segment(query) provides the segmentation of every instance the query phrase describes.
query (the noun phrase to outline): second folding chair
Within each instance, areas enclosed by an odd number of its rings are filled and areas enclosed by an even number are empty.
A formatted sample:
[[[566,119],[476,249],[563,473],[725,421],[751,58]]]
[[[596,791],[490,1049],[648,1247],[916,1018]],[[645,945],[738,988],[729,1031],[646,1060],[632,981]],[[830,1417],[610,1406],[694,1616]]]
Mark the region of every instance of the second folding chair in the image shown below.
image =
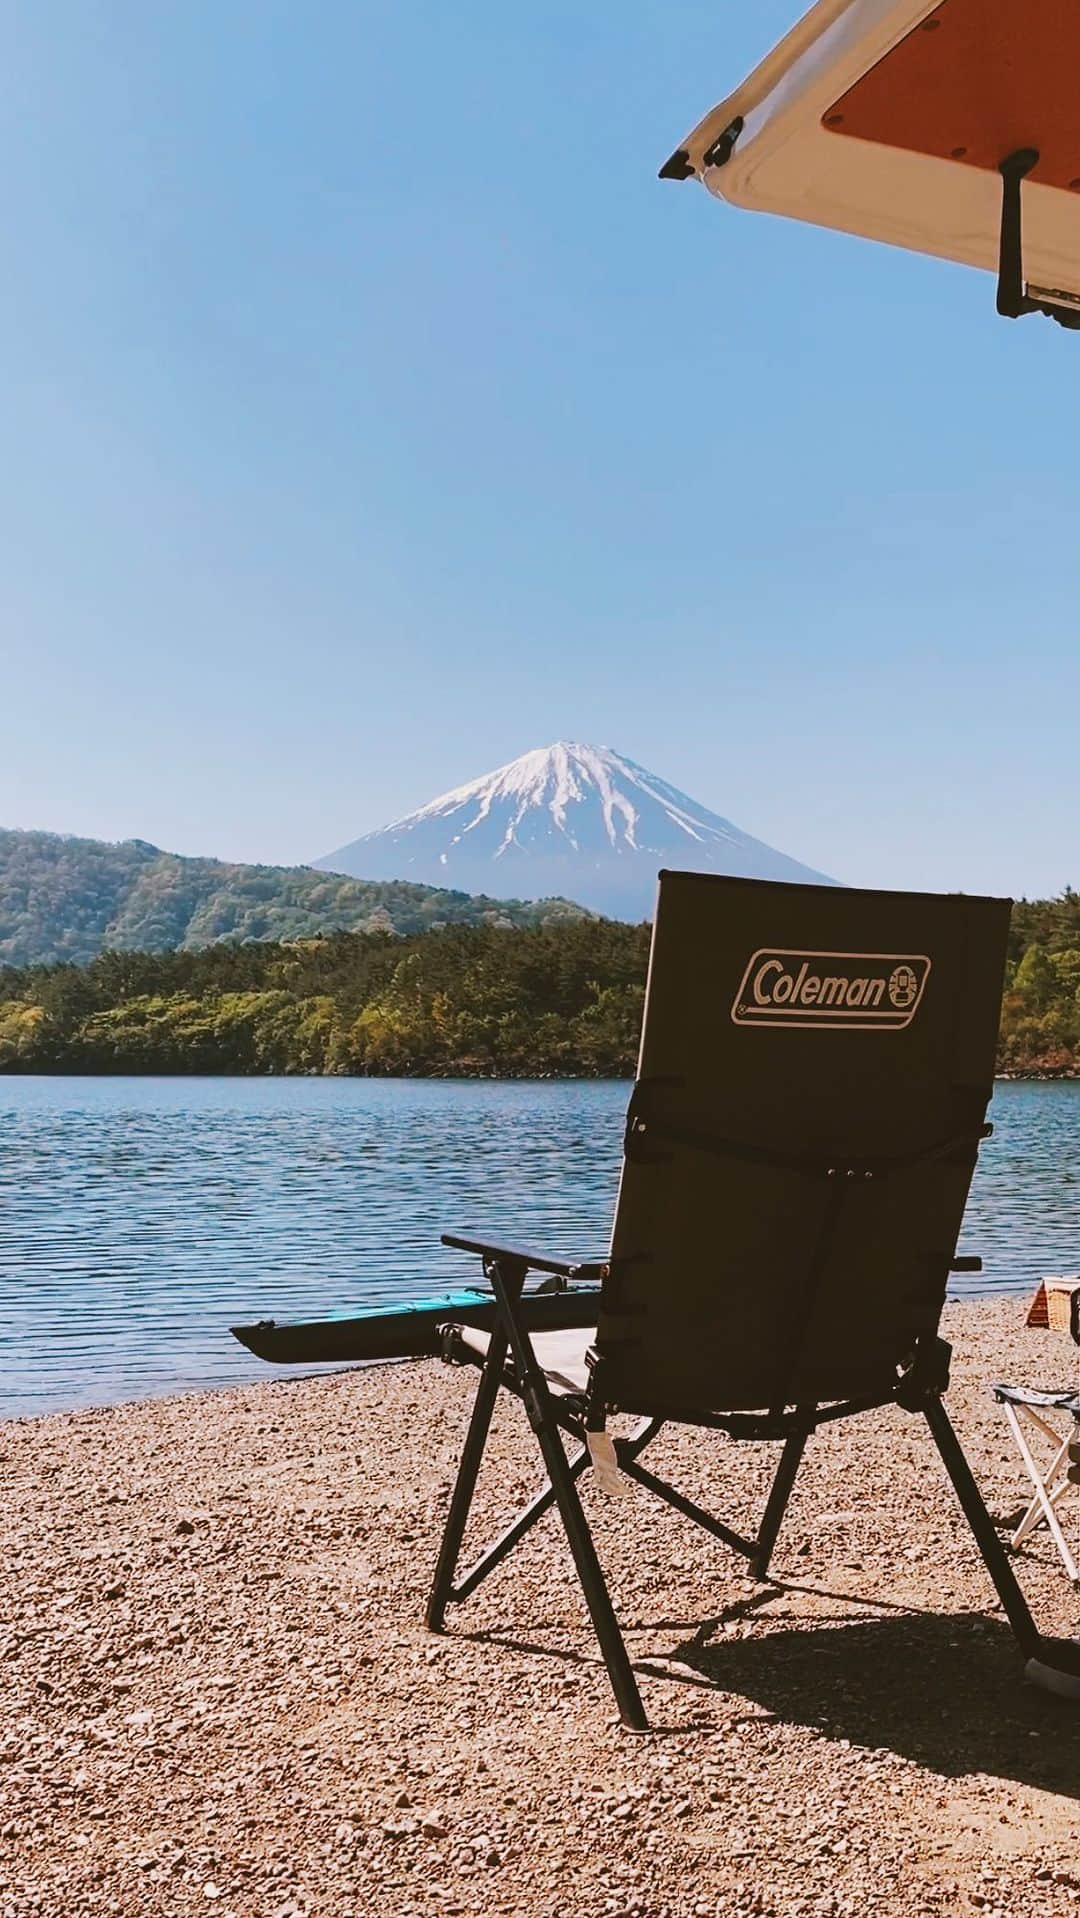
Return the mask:
[[[1080,1585],[1080,1567],[1062,1525],[1060,1509],[1067,1496],[1080,1486],[1080,1381],[1076,1387],[1049,1391],[999,1384],[994,1387],[995,1398],[1000,1403],[1035,1491],[1010,1541],[1016,1551],[1045,1522],[1070,1581]],[[1080,1282],[1053,1276],[1041,1282],[1028,1317],[1028,1325],[1070,1334],[1074,1342],[1080,1346]],[[1064,1431],[1054,1421],[1058,1414],[1067,1422]]]

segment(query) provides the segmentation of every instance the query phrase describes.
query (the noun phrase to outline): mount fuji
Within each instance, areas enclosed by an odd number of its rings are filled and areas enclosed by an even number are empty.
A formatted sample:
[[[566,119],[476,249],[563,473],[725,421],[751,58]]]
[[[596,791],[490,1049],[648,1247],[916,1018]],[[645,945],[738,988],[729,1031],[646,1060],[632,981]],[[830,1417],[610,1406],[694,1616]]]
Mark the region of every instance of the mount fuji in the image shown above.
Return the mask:
[[[317,868],[369,879],[399,879],[503,898],[535,899],[562,896],[610,917],[636,921],[652,917],[659,869],[692,870],[807,883],[835,882],[751,836],[624,756],[604,747],[560,742],[529,752],[490,773],[437,798],[422,808],[313,862]]]

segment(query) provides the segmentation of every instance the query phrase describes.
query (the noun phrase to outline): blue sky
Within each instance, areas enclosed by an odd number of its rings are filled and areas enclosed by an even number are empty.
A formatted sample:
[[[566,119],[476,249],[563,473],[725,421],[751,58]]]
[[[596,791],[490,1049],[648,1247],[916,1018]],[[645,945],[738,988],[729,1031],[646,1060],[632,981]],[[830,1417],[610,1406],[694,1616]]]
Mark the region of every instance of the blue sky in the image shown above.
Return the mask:
[[[1040,321],[997,321],[990,277],[718,206],[696,186],[658,183],[657,164],[791,22],[798,0],[646,6],[359,1],[53,0],[48,8],[9,10],[0,37],[11,110],[0,135],[4,246],[0,354],[6,456],[0,466],[0,823],[151,840],[180,851],[287,862],[314,856],[529,747],[563,736],[614,745],[783,850],[855,883],[1040,893],[1078,882],[1078,339]]]

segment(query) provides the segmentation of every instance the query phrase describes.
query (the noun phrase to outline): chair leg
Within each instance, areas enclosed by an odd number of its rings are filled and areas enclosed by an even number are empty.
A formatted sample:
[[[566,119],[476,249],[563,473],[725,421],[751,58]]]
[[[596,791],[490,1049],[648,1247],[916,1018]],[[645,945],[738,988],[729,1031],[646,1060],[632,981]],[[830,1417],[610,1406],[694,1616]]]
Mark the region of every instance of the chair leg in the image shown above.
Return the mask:
[[[1017,1642],[1027,1658],[1033,1657],[1041,1643],[1041,1638],[1011,1565],[941,1400],[936,1394],[929,1393],[923,1401],[923,1410],[938,1449]]]
[[[622,1720],[630,1729],[646,1731],[649,1724],[591,1535],[557,1427],[545,1420],[534,1426],[589,1611]]]
[[[767,1578],[771,1558],[810,1433],[805,1429],[792,1434],[785,1442],[765,1508],[751,1561],[751,1571],[756,1578],[763,1580]]]
[[[501,1322],[497,1322],[492,1332],[460,1461],[434,1577],[426,1609],[425,1622],[429,1630],[436,1632],[443,1630],[446,1606],[452,1595],[454,1576],[480,1466],[502,1377],[507,1348],[507,1333]]]
[[[633,1730],[649,1729],[641,1698],[554,1415],[548,1385],[516,1312],[521,1290],[521,1275],[494,1260],[488,1270],[512,1352],[523,1401],[539,1445],[623,1723]]]

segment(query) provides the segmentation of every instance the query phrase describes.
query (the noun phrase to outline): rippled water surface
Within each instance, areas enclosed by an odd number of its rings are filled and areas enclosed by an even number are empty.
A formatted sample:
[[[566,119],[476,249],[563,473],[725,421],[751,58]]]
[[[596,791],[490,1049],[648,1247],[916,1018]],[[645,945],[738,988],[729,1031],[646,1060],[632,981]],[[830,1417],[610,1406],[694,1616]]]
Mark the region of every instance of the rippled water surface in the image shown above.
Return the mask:
[[[604,1251],[610,1229],[627,1086],[601,1083],[437,1083],[422,1081],[0,1078],[0,1414],[8,1416],[271,1375],[228,1335],[229,1323],[262,1317],[307,1318],[421,1295],[476,1276],[473,1264],[438,1245],[440,1231],[471,1227],[584,1258]],[[1080,1084],[1002,1084],[994,1100],[995,1138],[983,1149],[962,1244],[984,1257],[985,1274],[956,1288],[1025,1290],[1041,1272],[1080,1270],[1076,1175],[1080,1129]]]

